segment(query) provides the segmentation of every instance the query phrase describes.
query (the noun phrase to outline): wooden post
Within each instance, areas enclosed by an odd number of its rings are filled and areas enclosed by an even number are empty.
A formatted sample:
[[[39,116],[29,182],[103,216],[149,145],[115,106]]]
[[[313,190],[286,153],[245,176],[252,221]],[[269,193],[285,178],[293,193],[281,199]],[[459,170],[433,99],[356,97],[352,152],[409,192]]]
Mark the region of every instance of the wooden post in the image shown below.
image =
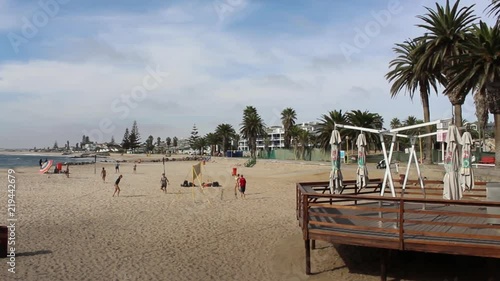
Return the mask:
[[[311,240],[307,239],[305,241],[304,239],[305,245],[305,251],[306,269],[306,275],[310,275],[311,273],[310,255],[310,241]]]
[[[311,248],[314,250],[316,248],[316,244],[315,241],[317,240],[311,240]]]
[[[381,260],[381,279],[379,280],[383,281],[387,281],[387,263],[389,252],[389,250],[387,249],[382,249],[381,257],[380,262]]]
[[[305,249],[306,269],[306,274],[309,275],[311,274],[310,257],[310,242],[308,230],[309,217],[308,208],[308,197],[306,193],[302,198],[303,202],[302,201],[303,219],[303,224],[302,226],[305,245]]]

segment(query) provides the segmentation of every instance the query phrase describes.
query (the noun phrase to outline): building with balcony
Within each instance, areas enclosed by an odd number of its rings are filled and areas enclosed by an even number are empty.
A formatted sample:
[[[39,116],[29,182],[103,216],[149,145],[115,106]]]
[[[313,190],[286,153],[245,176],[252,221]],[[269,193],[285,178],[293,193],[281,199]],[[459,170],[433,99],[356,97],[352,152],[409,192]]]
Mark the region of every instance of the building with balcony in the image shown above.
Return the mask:
[[[284,148],[285,144],[284,137],[285,133],[284,128],[281,124],[276,126],[272,126],[265,129],[268,135],[269,143],[269,149],[273,150],[276,149]],[[309,122],[305,123],[297,124],[300,128],[313,133],[318,126],[318,122]],[[238,150],[247,151],[249,150],[248,141],[241,136],[238,145]],[[257,138],[257,149],[265,149],[265,142],[264,138]]]

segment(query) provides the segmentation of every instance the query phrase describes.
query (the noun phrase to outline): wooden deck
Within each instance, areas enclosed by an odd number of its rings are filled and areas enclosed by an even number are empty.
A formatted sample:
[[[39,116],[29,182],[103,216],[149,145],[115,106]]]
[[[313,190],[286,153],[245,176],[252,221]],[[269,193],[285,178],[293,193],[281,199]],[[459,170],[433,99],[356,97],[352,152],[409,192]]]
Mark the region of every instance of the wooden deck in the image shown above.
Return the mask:
[[[306,273],[310,275],[310,245],[314,248],[315,240],[321,240],[339,244],[354,245],[404,251],[414,251],[500,258],[500,225],[496,224],[500,221],[500,215],[488,214],[487,209],[500,208],[500,202],[487,202],[483,200],[467,200],[453,201],[438,199],[408,198],[394,198],[360,194],[350,195],[332,195],[318,192],[328,186],[328,182],[297,183],[297,219],[302,230],[305,243],[306,257]],[[386,279],[385,264],[381,269],[382,280]]]

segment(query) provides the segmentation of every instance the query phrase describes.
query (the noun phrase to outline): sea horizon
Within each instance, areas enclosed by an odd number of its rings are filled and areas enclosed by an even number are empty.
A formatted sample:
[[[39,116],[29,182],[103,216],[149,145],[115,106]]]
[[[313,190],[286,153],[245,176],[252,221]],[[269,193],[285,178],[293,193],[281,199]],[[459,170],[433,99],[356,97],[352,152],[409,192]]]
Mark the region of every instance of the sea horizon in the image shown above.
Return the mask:
[[[94,158],[76,158],[72,155],[54,155],[57,153],[21,153],[17,154],[11,153],[6,154],[0,151],[0,169],[8,169],[22,167],[38,167],[40,159],[43,161],[48,160],[52,160],[56,163],[61,163],[65,164],[70,163],[93,162]]]

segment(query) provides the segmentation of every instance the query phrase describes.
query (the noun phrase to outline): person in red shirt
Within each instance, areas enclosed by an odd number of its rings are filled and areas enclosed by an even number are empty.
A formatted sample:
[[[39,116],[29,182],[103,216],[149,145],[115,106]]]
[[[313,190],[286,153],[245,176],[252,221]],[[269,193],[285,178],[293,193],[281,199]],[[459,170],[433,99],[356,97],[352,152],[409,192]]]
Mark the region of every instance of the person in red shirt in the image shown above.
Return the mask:
[[[245,198],[246,183],[246,179],[244,178],[243,174],[241,174],[239,180],[239,188],[240,194],[242,198]]]

